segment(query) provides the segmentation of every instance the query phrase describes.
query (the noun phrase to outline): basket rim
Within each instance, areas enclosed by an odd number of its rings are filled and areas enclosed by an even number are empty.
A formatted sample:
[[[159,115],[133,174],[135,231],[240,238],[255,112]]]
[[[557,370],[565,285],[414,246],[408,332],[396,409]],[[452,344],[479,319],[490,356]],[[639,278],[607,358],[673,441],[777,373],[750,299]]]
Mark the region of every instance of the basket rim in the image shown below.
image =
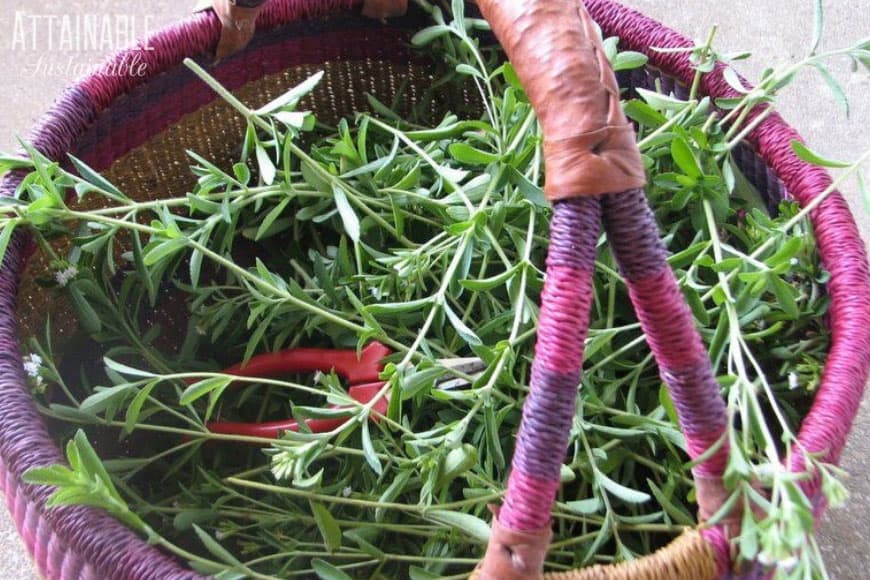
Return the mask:
[[[831,462],[837,462],[858,409],[870,372],[870,281],[866,250],[857,226],[841,193],[834,191],[811,213],[820,255],[831,276],[827,286],[831,302],[832,343],[815,403],[803,420],[796,448],[823,454]],[[119,525],[107,527],[106,515],[87,508],[45,510],[46,490],[18,484],[24,470],[62,459],[42,422],[21,421],[6,413],[0,413],[0,469],[9,505],[18,526],[41,571],[50,577],[59,569],[38,546],[42,540],[25,527],[25,512],[38,511],[66,549],[84,553],[89,562],[111,563],[114,572],[135,570],[137,563],[117,558],[109,559],[105,552],[119,551],[111,543],[90,549],[82,536],[109,529],[112,538],[133,533]],[[34,126],[30,139],[46,157],[60,162],[98,115],[134,87],[180,64],[185,57],[206,54],[217,42],[221,25],[210,10],[190,16],[155,33],[142,42],[155,49],[148,53],[149,65],[145,77],[111,76],[99,71],[73,84]],[[653,51],[650,47],[692,47],[692,41],[655,20],[612,0],[585,0],[588,11],[607,33],[619,36],[624,48],[646,53],[650,65],[689,85],[694,73],[688,54]],[[791,147],[791,140],[804,141],[776,112],[760,124],[745,138],[803,208],[833,184],[827,171],[798,159]],[[29,395],[21,367],[14,306],[17,283],[29,250],[21,235],[14,237],[0,276],[3,309],[0,315],[0,340],[5,345],[0,363],[0,404],[10,393]],[[359,5],[362,0],[271,0],[260,19],[260,33],[296,21],[323,16]],[[718,98],[739,96],[723,78],[723,64],[702,78],[703,94]],[[730,547],[723,530],[715,526],[702,530],[714,549],[721,573],[730,565]],[[35,431],[41,435],[40,445],[48,446],[27,462],[21,436]],[[820,516],[825,507],[817,476],[802,483]],[[0,180],[0,195],[10,195],[21,180],[20,174],[11,173]],[[805,472],[803,453],[793,453],[788,467],[793,472]],[[107,62],[116,62],[128,57],[135,47],[114,54]],[[25,494],[25,508],[15,507],[22,502],[13,495]],[[37,413],[31,399],[29,412]],[[82,534],[82,517],[88,521]]]

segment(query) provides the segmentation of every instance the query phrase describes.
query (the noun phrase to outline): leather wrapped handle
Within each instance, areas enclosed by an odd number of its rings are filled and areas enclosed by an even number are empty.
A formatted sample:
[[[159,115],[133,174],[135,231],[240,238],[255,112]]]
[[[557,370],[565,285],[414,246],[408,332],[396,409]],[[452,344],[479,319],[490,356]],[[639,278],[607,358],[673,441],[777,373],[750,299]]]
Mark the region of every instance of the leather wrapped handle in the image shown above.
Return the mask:
[[[628,122],[621,108],[615,75],[607,59],[592,20],[581,0],[477,0],[478,6],[501,43],[529,97],[543,128],[545,161],[547,173],[545,191],[551,201],[581,196],[621,192],[645,186],[645,174],[633,127]]]

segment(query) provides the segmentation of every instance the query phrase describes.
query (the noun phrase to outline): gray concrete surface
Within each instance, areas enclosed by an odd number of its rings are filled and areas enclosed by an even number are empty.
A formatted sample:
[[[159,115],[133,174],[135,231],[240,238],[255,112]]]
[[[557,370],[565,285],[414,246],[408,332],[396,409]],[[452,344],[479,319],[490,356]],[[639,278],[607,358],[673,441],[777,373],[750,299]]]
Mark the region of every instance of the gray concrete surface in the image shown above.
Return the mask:
[[[78,75],[75,67],[100,63],[100,56],[115,49],[125,34],[114,34],[111,42],[96,46],[65,45],[63,15],[72,15],[69,25],[75,30],[77,16],[95,18],[101,15],[127,16],[130,23],[121,27],[136,34],[155,29],[184,15],[192,2],[161,0],[142,2],[131,0],[32,0],[25,3],[9,0],[0,1],[0,150],[10,150],[15,143],[14,136],[22,133],[50,105],[55,95]],[[794,61],[806,53],[812,29],[811,0],[731,0],[719,2],[665,2],[661,0],[622,0],[627,4],[694,38],[704,37],[713,24],[719,24],[718,46],[724,50],[750,50],[755,57],[738,68],[753,80],[766,65]],[[800,89],[786,91],[780,102],[780,110],[818,152],[836,159],[855,160],[870,147],[867,126],[870,121],[870,77],[850,73],[845,61],[834,67],[852,102],[851,120],[845,118],[818,75],[807,73],[800,80]],[[842,463],[852,475],[848,485],[853,495],[846,509],[829,512],[822,525],[822,543],[833,579],[866,579],[870,565],[870,432],[870,406],[866,397]],[[825,47],[849,46],[870,33],[870,0],[824,0],[827,9]],[[36,577],[5,510],[0,511],[0,578],[28,579]],[[858,219],[865,240],[870,240],[870,214],[862,207],[852,180],[844,189]],[[34,31],[32,15],[39,17]]]

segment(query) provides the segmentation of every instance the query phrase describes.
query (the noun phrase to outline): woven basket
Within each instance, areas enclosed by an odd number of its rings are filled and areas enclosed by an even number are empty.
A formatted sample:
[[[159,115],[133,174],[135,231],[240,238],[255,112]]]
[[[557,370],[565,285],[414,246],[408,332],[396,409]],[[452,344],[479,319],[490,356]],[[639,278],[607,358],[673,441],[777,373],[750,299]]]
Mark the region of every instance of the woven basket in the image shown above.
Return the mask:
[[[230,147],[243,136],[244,121],[180,64],[185,57],[203,58],[216,46],[221,26],[212,12],[202,12],[155,34],[146,41],[153,51],[134,50],[147,66],[144,77],[93,75],[67,90],[33,130],[29,140],[48,158],[64,162],[69,152],[84,160],[135,199],[182,194],[192,186],[184,151],[189,148],[228,166],[238,153]],[[27,310],[40,313],[61,308],[42,297],[28,274],[32,249],[24,235],[15,235],[0,273],[0,485],[18,528],[41,573],[47,578],[194,578],[199,576],[136,536],[102,512],[84,507],[44,508],[51,488],[21,484],[23,471],[64,461],[33,403],[23,371],[19,340]],[[399,82],[408,79],[412,90],[430,81],[424,65],[413,59],[406,42],[422,21],[413,15],[383,24],[360,18],[357,0],[273,0],[260,17],[257,36],[245,51],[221,64],[213,74],[249,105],[266,103],[316,70],[326,70],[324,95],[310,105],[322,119],[334,119],[366,108],[366,91],[389,100]],[[870,279],[864,247],[844,199],[837,192],[824,200],[812,214],[819,250],[831,277],[828,287],[833,342],[814,407],[804,419],[800,433],[802,447],[837,462],[870,372]],[[775,114],[755,129],[736,155],[742,170],[771,204],[788,195],[805,205],[832,183],[825,171],[797,160],[789,144],[799,136]],[[625,86],[650,86],[656,81],[679,93],[695,74],[686,54],[651,51],[649,47],[689,47],[692,42],[647,17],[608,0],[587,0],[586,7],[608,36],[619,36],[622,47],[649,55],[649,69],[619,79]],[[714,525],[688,533],[654,555],[629,564],[595,568],[551,578],[705,578],[729,575],[732,566],[726,530]],[[611,233],[627,226],[618,217],[646,206],[641,194],[629,192],[618,199],[591,198],[556,204],[550,262],[575,259],[567,250],[589,219],[605,219]],[[711,434],[722,433],[724,418],[709,410],[723,407],[721,400],[692,400],[693,391],[676,389],[674,397],[690,444],[706,450]],[[661,363],[680,348],[686,331],[650,309],[647,336]],[[736,96],[717,70],[703,78],[702,91],[713,97]],[[501,518],[522,522],[523,484],[512,479],[513,511]],[[643,303],[662,300],[656,289],[645,289],[632,289],[643,320]],[[817,479],[803,483],[819,514],[825,508]],[[11,195],[23,176],[10,173],[0,183],[0,195]],[[554,299],[549,308],[571,307],[583,298],[567,296],[564,304]],[[803,471],[802,454],[796,452],[789,470]],[[718,481],[723,463],[701,476]],[[134,54],[128,50],[112,57],[117,64]]]

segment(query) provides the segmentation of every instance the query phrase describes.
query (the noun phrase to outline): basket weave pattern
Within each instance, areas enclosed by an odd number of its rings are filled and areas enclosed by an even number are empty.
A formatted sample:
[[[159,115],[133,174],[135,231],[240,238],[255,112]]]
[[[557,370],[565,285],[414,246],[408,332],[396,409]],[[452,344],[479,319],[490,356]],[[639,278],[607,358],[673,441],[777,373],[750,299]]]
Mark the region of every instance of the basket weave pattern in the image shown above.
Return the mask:
[[[63,458],[34,406],[22,368],[16,305],[21,277],[33,248],[20,234],[12,240],[0,273],[0,481],[11,513],[41,573],[49,578],[193,578],[197,576],[98,510],[80,507],[46,509],[44,504],[51,489],[21,484],[21,474],[29,468],[61,462]],[[128,155],[134,156],[214,100],[214,96],[179,66],[182,58],[207,54],[217,43],[220,24],[211,12],[199,13],[154,35],[147,43],[156,50],[139,52],[148,66],[148,78],[92,76],[67,90],[33,130],[30,140],[47,158],[62,161],[70,151],[103,172]],[[591,258],[588,249],[592,235],[580,222],[601,215],[612,240],[626,239],[620,261],[637,304],[649,341],[665,371],[673,369],[671,387],[712,380],[695,372],[690,360],[699,347],[693,342],[675,345],[669,319],[690,314],[661,308],[657,292],[666,273],[650,271],[644,258],[631,253],[640,243],[627,235],[649,238],[652,230],[636,227],[641,192],[557,204],[548,276],[577,284],[543,307],[552,312],[553,329],[540,328],[540,371],[559,394],[573,390],[579,369],[561,369],[557,358],[582,346],[590,293],[582,289]],[[870,373],[870,273],[863,243],[843,197],[834,192],[811,213],[819,249],[831,277],[828,287],[833,342],[815,404],[804,420],[799,435],[802,448],[837,462]],[[290,68],[346,60],[408,64],[410,56],[401,41],[407,32],[370,23],[355,25],[351,32],[323,16],[358,7],[359,0],[272,0],[261,16],[258,37],[248,50],[218,67],[216,77],[232,90],[242,89]],[[736,157],[746,175],[773,199],[786,193],[805,206],[832,183],[826,171],[797,160],[789,143],[800,137],[775,113],[754,130]],[[573,576],[550,575],[554,578],[654,578],[697,577],[728,573],[731,551],[723,527],[714,526],[675,541],[667,550],[628,566],[590,569]],[[692,42],[652,20],[609,0],[586,0],[587,8],[607,35],[620,36],[622,48],[646,53],[653,69],[682,83],[690,83],[695,73],[685,54],[650,51],[649,46],[690,47]],[[681,401],[675,400],[692,419],[684,425],[690,445],[703,452],[724,428],[720,413],[708,411],[722,404],[722,400]],[[535,445],[567,437],[570,419],[556,403],[539,439],[517,446],[528,475],[554,466],[536,464]],[[703,78],[702,91],[717,98],[737,96],[722,77],[721,68]],[[144,167],[128,178],[142,193],[175,179],[170,175],[150,176]],[[824,507],[817,479],[803,483],[820,514]],[[0,181],[0,195],[11,195],[22,175],[14,172]],[[551,482],[528,481],[519,487],[552,495]],[[546,525],[547,513],[539,514],[540,520],[511,522],[521,527]],[[725,457],[707,463],[711,476],[721,474]],[[803,471],[802,453],[794,453],[790,470]],[[649,80],[644,73],[632,73],[628,81],[640,86]],[[326,102],[335,112],[357,106]],[[577,251],[564,253],[568,239],[578,242]],[[535,504],[530,495],[510,500]],[[620,216],[633,214],[631,229]],[[370,42],[348,42],[348,34]],[[313,20],[303,28],[292,23]],[[663,251],[654,242],[650,252]],[[548,356],[547,341],[555,341]],[[123,51],[112,59],[127,58]],[[549,404],[530,400],[527,405]]]

